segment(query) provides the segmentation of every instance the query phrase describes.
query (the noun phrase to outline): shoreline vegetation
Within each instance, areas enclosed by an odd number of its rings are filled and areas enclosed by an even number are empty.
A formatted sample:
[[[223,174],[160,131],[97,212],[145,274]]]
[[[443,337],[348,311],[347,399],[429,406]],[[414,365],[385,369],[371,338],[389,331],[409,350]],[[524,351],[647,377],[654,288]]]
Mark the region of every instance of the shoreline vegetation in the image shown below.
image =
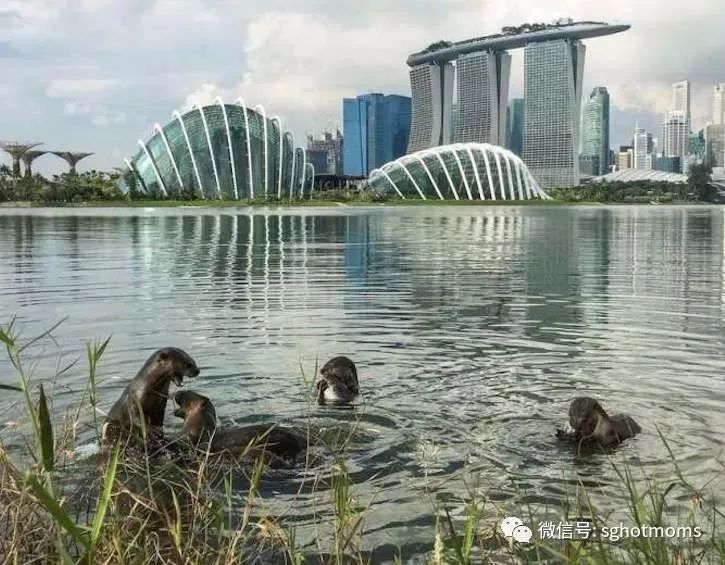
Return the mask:
[[[0,166],[0,208],[59,207],[183,207],[356,206],[371,205],[394,206],[529,206],[619,204],[700,204],[720,202],[719,194],[710,183],[710,169],[703,165],[692,165],[687,184],[639,181],[635,182],[591,183],[567,189],[555,188],[546,190],[553,200],[452,200],[401,198],[395,193],[378,191],[364,184],[359,188],[316,191],[300,200],[265,198],[241,200],[217,199],[200,199],[191,193],[176,199],[158,198],[138,192],[134,177],[128,173],[91,171],[75,174],[65,173],[49,179],[37,174],[31,177],[12,178],[8,167]],[[120,180],[130,189],[125,195],[118,189]]]
[[[316,540],[304,545],[296,534],[295,521],[273,506],[271,497],[262,494],[265,471],[262,461],[222,470],[205,452],[191,464],[153,457],[143,452],[125,453],[117,447],[90,465],[74,458],[77,430],[89,427],[98,437],[99,425],[97,380],[110,339],[86,345],[86,368],[75,362],[44,378],[31,374],[30,350],[54,344],[59,324],[31,340],[21,340],[13,322],[0,328],[0,338],[15,376],[3,375],[2,395],[16,395],[26,414],[17,431],[27,441],[4,445],[4,430],[0,427],[0,563],[290,563],[361,564],[415,559],[436,565],[447,563],[587,563],[688,564],[725,562],[725,539],[721,524],[725,516],[717,506],[710,481],[701,486],[689,484],[663,437],[663,454],[672,464],[668,476],[646,476],[644,472],[611,461],[618,482],[599,487],[579,477],[572,477],[573,491],[555,512],[560,520],[575,524],[585,521],[598,528],[615,525],[613,516],[597,511],[595,499],[619,490],[627,501],[625,524],[631,527],[690,532],[699,527],[701,537],[634,536],[546,541],[539,539],[538,524],[543,517],[521,507],[512,508],[473,489],[461,491],[456,500],[439,495],[426,473],[426,487],[410,493],[430,505],[430,536],[427,543],[417,545],[413,556],[398,546],[372,547],[366,540],[366,518],[375,512],[376,494],[369,486],[354,484],[346,465],[346,449],[352,433],[314,445],[325,452],[317,465],[308,458],[298,473],[305,478],[299,492],[319,494],[313,516]],[[72,409],[62,415],[53,412],[52,392],[44,388],[70,370],[87,373],[87,383]],[[498,525],[505,516],[518,516],[535,532],[530,544],[521,544],[505,538]],[[312,381],[301,375],[308,392],[312,393]]]

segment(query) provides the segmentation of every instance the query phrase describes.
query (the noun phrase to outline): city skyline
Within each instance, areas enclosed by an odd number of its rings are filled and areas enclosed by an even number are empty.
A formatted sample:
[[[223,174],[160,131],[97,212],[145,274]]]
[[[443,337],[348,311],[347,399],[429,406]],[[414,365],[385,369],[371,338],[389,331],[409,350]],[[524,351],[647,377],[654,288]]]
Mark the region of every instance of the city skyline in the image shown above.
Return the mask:
[[[682,79],[691,80],[692,131],[703,128],[712,115],[713,86],[724,81],[716,61],[725,59],[725,41],[716,30],[725,8],[717,1],[696,0],[686,14],[658,10],[655,2],[632,4],[619,0],[605,6],[591,1],[548,2],[546,6],[471,5],[457,0],[444,3],[404,1],[391,5],[377,3],[360,13],[353,2],[314,2],[304,7],[282,1],[245,3],[244,8],[223,2],[213,6],[193,0],[65,5],[44,0],[32,3],[9,0],[0,15],[0,56],[11,79],[0,86],[0,100],[6,112],[0,123],[0,137],[15,139],[43,139],[48,146],[79,146],[95,152],[84,167],[110,169],[135,149],[135,140],[148,136],[154,123],[173,109],[187,110],[193,101],[210,102],[219,94],[230,101],[241,95],[252,104],[263,103],[275,108],[298,140],[309,133],[342,126],[340,99],[371,91],[410,95],[405,57],[438,39],[459,39],[493,33],[504,26],[566,17],[629,23],[633,28],[624,35],[600,38],[587,54],[583,92],[606,85],[612,100],[611,146],[627,143],[634,123],[656,133],[671,102],[671,84]],[[509,99],[523,94],[523,54],[513,52]],[[51,158],[39,157],[33,170],[60,172],[66,167]],[[713,40],[702,46],[690,40],[683,29],[695,27]]]

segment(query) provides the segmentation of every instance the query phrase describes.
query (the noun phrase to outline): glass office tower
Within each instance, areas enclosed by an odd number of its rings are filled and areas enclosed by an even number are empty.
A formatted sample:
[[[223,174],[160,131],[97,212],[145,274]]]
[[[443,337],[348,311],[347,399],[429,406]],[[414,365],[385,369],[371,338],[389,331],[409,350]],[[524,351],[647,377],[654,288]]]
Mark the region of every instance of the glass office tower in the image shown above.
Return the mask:
[[[606,87],[595,87],[591,92],[584,106],[582,128],[582,163],[586,162],[589,166],[588,170],[582,172],[589,175],[600,176],[608,173],[610,168],[609,155],[610,151],[609,144],[609,125],[610,99]]]
[[[522,156],[523,146],[523,132],[524,110],[524,102],[523,98],[514,98],[508,103],[506,117],[506,147],[518,156]]]
[[[343,173],[347,175],[360,176],[367,176],[370,171],[406,153],[411,124],[411,98],[403,96],[374,93],[343,99],[343,136],[345,140],[343,147]]]

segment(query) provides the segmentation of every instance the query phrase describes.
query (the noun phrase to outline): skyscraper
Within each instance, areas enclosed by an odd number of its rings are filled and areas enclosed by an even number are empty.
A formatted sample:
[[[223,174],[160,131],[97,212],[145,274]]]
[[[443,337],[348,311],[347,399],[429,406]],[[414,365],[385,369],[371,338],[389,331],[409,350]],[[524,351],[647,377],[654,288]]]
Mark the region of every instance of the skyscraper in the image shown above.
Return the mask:
[[[538,43],[531,43],[525,47],[525,97],[523,159],[542,188],[576,186],[579,182],[579,161],[578,157],[581,90],[585,47],[579,40],[560,39]]]
[[[685,112],[678,110],[674,110],[667,113],[663,126],[662,140],[664,157],[680,157],[679,162],[682,164],[687,153],[688,133],[688,125]]]
[[[384,97],[383,103],[384,107],[383,113],[384,125],[382,129],[382,139],[378,162],[374,163],[375,168],[406,154],[410,135],[412,108],[411,98],[407,96],[395,95],[389,95]]]
[[[583,111],[582,136],[582,163],[587,163],[591,166],[590,170],[581,172],[593,175],[602,175],[608,173],[610,164],[609,159],[610,150],[609,145],[609,121],[610,99],[606,87],[595,87],[590,94]]]
[[[499,33],[455,42],[441,40],[408,57],[413,104],[411,133],[408,151],[412,152],[450,143],[451,140],[486,142],[502,145],[506,142],[504,125],[511,57],[507,51],[522,48],[539,52],[547,48],[537,46],[548,44],[569,45],[583,57],[582,39],[617,33],[627,30],[631,26],[624,24],[612,25],[602,22],[575,22],[567,17],[548,24],[538,23],[504,27]],[[573,69],[553,69],[557,78],[573,77],[571,100],[565,111],[581,105],[573,100],[580,96],[582,68],[576,61]],[[456,62],[458,104],[459,110],[452,138],[450,132],[454,71],[452,62]],[[567,168],[578,173],[578,155],[570,158],[566,149]],[[530,88],[542,97],[549,97],[550,87],[535,85]],[[562,167],[560,150],[553,162],[538,165],[549,167]],[[569,135],[576,143],[581,132],[577,131]],[[572,120],[578,124],[580,115]],[[573,178],[571,171],[564,175]],[[558,172],[556,178],[562,178]]]
[[[720,83],[714,87],[713,96],[713,116],[712,120],[715,125],[725,124],[725,83]]]
[[[335,136],[329,132],[324,132],[322,139],[314,139],[313,135],[308,135],[307,150],[307,156],[308,162],[312,163],[316,174],[342,174],[342,159],[343,137],[338,129]]]
[[[505,140],[505,114],[509,80],[511,56],[507,52],[490,50],[466,54],[459,57],[456,63],[458,112],[454,134],[454,142],[472,142],[487,143],[504,146]]]
[[[410,70],[410,76],[412,96],[412,115],[408,148],[408,153],[451,142],[451,109],[453,97],[454,68],[452,64],[447,62],[417,65]]]
[[[706,162],[713,167],[725,167],[725,124],[708,124],[705,128],[704,132],[705,142],[705,150]]]
[[[634,154],[632,146],[620,146],[619,151],[616,156],[615,160],[616,168],[617,170],[621,170],[633,168]]]
[[[694,132],[689,135],[688,142],[688,150],[690,158],[694,158],[696,162],[703,162],[706,157],[706,152],[705,129],[702,129],[698,132]]]
[[[690,85],[689,80],[684,80],[673,84],[673,110],[684,113],[685,120],[687,127],[687,134],[689,134],[691,121],[690,94]]]
[[[524,111],[524,98],[514,98],[507,104],[506,123],[506,147],[520,157],[523,151],[523,133]]]
[[[705,159],[707,163],[714,167],[725,167],[725,83],[720,83],[714,87],[713,94],[713,110],[712,123],[707,125],[704,132],[705,144]]]
[[[643,128],[635,127],[633,138],[633,168],[638,169],[645,169],[652,168],[647,166],[648,147],[651,143],[651,138]]]
[[[411,124],[411,98],[403,96],[374,93],[343,99],[343,127],[344,131],[343,158],[343,171],[345,175],[365,176],[372,170],[406,153]]]
[[[343,136],[345,140],[343,151],[343,173],[347,175],[360,176],[366,176],[368,169],[367,131],[369,99],[364,95],[353,98],[343,98]]]

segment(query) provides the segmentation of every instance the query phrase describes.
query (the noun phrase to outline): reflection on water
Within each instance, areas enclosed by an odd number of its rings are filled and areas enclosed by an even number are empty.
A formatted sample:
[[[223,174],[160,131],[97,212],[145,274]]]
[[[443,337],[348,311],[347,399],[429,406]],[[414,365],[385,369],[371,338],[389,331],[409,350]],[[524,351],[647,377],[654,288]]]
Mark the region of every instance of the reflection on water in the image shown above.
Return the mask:
[[[7,320],[14,312],[27,336],[68,315],[59,337],[68,358],[81,353],[85,341],[114,334],[103,364],[99,394],[108,408],[151,350],[169,343],[189,350],[203,369],[193,387],[212,398],[223,421],[245,422],[266,419],[302,425],[306,421],[307,405],[300,365],[309,379],[318,360],[345,353],[358,361],[364,403],[355,411],[313,409],[313,425],[332,432],[359,423],[349,454],[349,468],[362,493],[377,493],[366,525],[369,544],[398,544],[412,552],[429,539],[433,512],[422,493],[432,489],[455,510],[468,487],[513,504],[559,503],[578,476],[600,485],[615,482],[613,470],[603,455],[577,459],[553,440],[553,429],[564,422],[569,399],[577,392],[598,396],[609,407],[634,413],[646,431],[617,450],[615,458],[660,474],[672,469],[655,427],[667,437],[686,474],[698,485],[722,469],[725,348],[723,344],[723,209],[662,207],[537,208],[372,208],[271,211],[122,210],[5,212],[0,218],[0,310]],[[55,385],[56,413],[79,398],[84,376],[79,368]],[[302,527],[313,520],[312,494],[294,506],[293,515]],[[282,500],[295,494],[301,478],[292,474],[272,486]],[[612,510],[624,506],[615,490],[600,502]],[[55,362],[55,350],[39,351],[40,361]],[[1,399],[0,408],[7,414],[8,398]],[[317,492],[318,503],[329,495]]]

